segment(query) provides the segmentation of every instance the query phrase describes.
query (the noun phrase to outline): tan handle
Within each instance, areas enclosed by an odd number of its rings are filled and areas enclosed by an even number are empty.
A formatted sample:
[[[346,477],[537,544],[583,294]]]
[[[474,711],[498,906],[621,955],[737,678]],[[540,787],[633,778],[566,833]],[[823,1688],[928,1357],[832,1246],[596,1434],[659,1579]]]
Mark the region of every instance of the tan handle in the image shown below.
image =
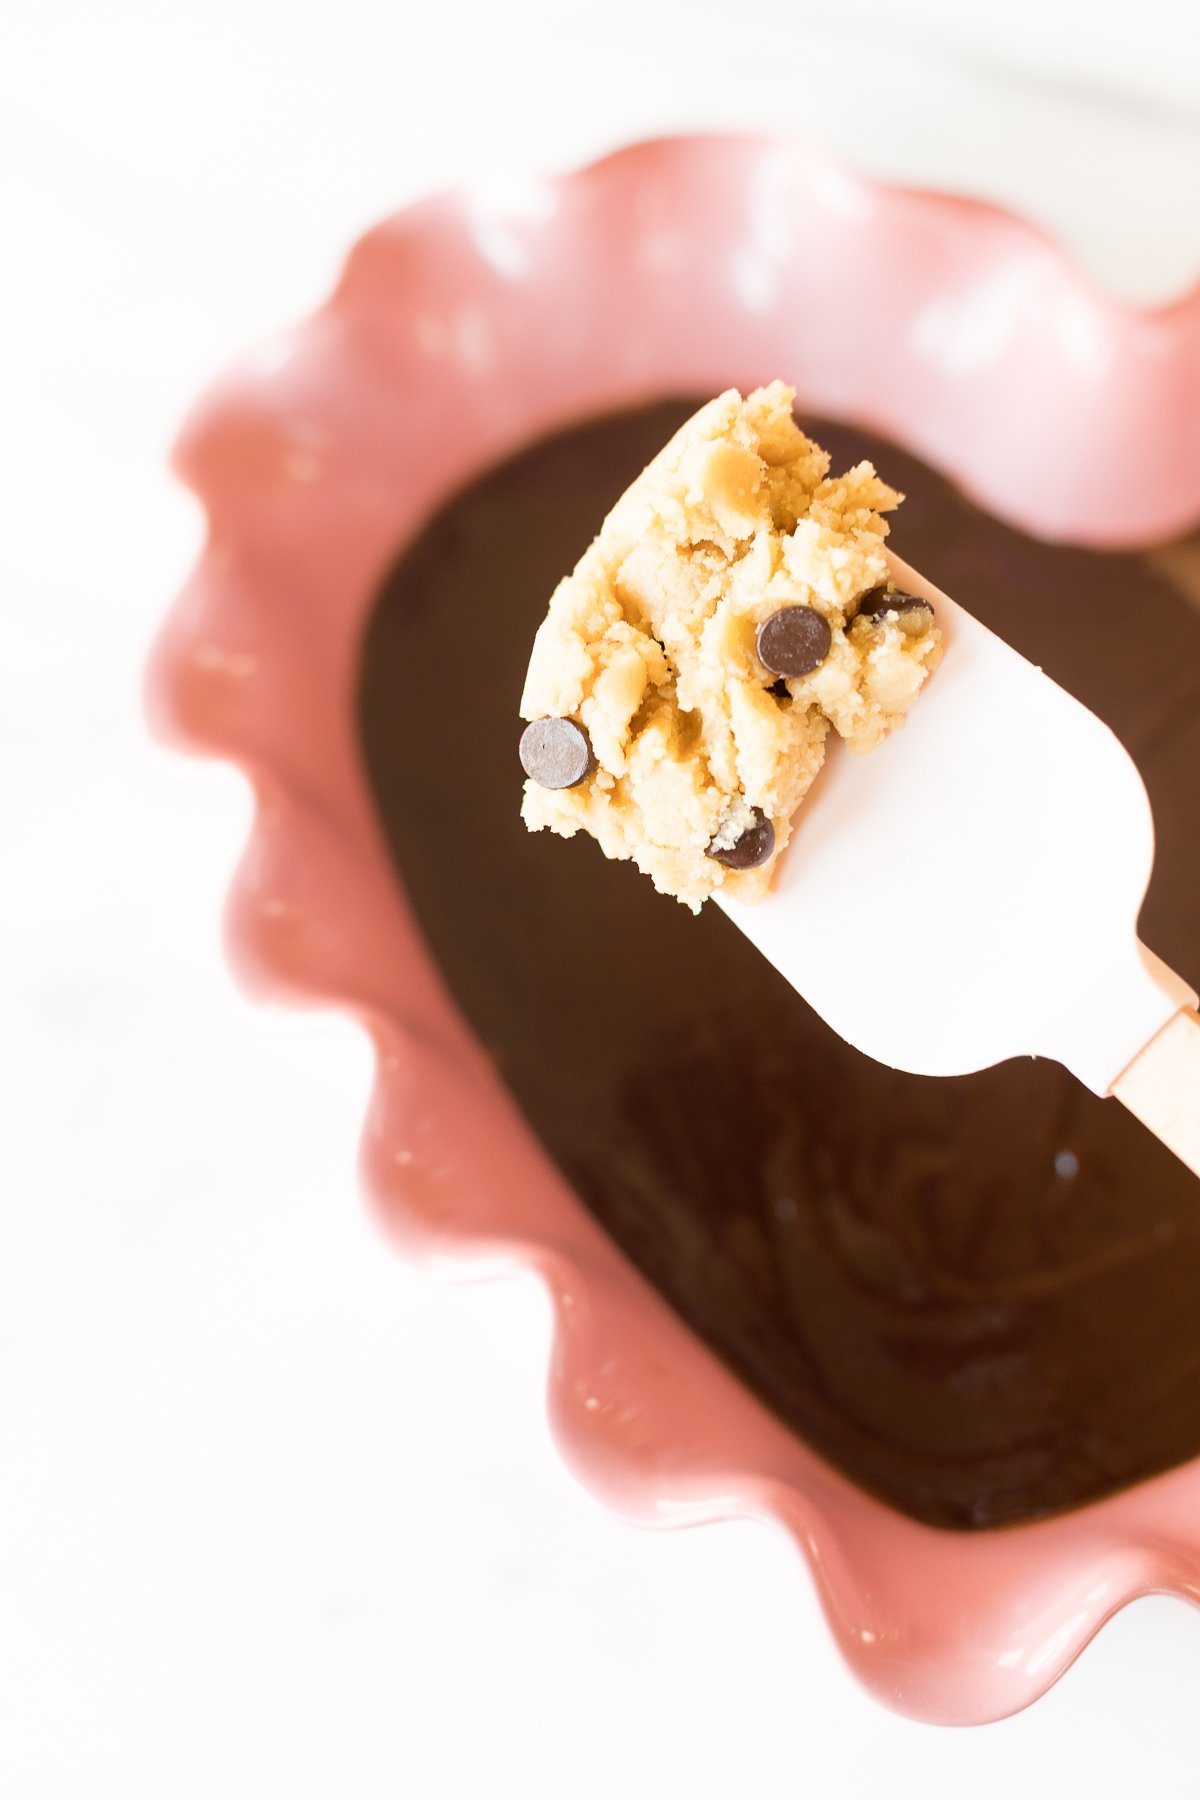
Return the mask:
[[[1176,1014],[1125,1070],[1114,1085],[1111,1093],[1194,1172],[1200,1177],[1200,1017],[1195,1010],[1186,1009]]]

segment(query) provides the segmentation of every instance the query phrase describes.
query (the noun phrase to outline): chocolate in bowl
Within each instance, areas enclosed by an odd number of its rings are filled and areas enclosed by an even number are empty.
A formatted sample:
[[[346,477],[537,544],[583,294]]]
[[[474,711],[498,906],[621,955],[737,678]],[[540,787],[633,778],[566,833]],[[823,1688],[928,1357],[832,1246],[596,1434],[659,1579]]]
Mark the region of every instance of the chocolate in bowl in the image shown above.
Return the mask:
[[[678,401],[594,421],[537,443],[450,499],[404,553],[380,591],[362,642],[358,724],[372,794],[401,882],[450,989],[536,1134],[595,1217],[701,1338],[808,1444],[891,1507],[941,1527],[991,1527],[1073,1508],[1200,1455],[1200,1210],[1189,1174],[1117,1105],[1097,1100],[1054,1064],[1023,1061],[948,1081],[890,1072],[842,1044],[715,908],[694,919],[626,865],[606,863],[589,841],[530,836],[520,824],[516,705],[530,642],[556,579],[573,564],[613,499],[695,404]],[[1159,847],[1142,932],[1185,978],[1200,973],[1200,870],[1193,777],[1200,764],[1200,616],[1188,597],[1188,550],[1131,556],[1047,546],[998,523],[915,458],[858,430],[807,420],[840,467],[866,454],[909,496],[894,525],[894,547],[1107,720],[1137,759],[1154,807]],[[879,933],[911,931],[919,922],[880,918]]]
[[[943,1530],[913,1519],[846,1478],[738,1379],[623,1255],[535,1137],[440,976],[389,851],[363,758],[356,700],[364,633],[386,571],[450,494],[543,431],[660,394],[704,395],[786,373],[814,415],[863,417],[959,477],[995,512],[1047,537],[1116,548],[1169,542],[1200,520],[1200,472],[1193,454],[1200,292],[1160,312],[1131,312],[1098,296],[1050,243],[1012,217],[961,200],[871,185],[783,138],[702,136],[639,143],[525,191],[443,193],[387,219],[356,244],[329,302],[233,370],[199,401],[175,449],[175,464],[208,516],[206,545],[154,648],[147,697],[156,729],[178,747],[231,762],[254,783],[253,828],[230,893],[226,940],[236,975],[254,995],[337,1008],[370,1031],[375,1076],[360,1157],[366,1192],[392,1242],[434,1266],[529,1275],[553,1311],[546,1400],[552,1436],[573,1472],[608,1506],[658,1526],[750,1515],[778,1526],[804,1559],[839,1651],[879,1700],[920,1719],[962,1724],[1003,1717],[1045,1693],[1109,1616],[1142,1593],[1200,1597],[1200,1457],[1068,1512],[1004,1530]],[[595,523],[592,515],[548,571],[556,577]],[[447,669],[460,672],[475,652],[461,632]],[[450,709],[448,670],[434,679]]]

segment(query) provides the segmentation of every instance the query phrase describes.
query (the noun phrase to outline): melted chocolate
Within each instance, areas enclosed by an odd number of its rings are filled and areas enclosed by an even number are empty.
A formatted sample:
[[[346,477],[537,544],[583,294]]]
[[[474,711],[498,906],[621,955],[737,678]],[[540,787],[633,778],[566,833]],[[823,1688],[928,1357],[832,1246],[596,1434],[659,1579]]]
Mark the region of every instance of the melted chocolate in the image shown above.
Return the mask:
[[[555,581],[574,561],[621,490],[691,408],[674,402],[588,424],[536,445],[457,496],[404,555],[381,592],[362,652],[361,732],[369,776],[394,859],[448,983],[543,1143],[597,1218],[699,1334],[788,1425],[853,1479],[905,1512],[940,1525],[980,1528],[1070,1508],[1200,1454],[1200,1188],[1115,1102],[1099,1102],[1053,1064],[1022,1061],[959,1080],[918,1079],[882,1069],[839,1042],[715,908],[695,918],[587,841],[528,835],[520,822],[517,703],[531,640]],[[816,422],[837,467],[868,454],[910,496],[893,527],[897,549],[1108,720],[1137,758],[1153,799],[1160,849],[1142,924],[1145,941],[1194,983],[1200,975],[1200,619],[1181,592],[1186,547],[1154,559],[1041,545],[995,522],[917,460],[860,432]],[[621,974],[624,951],[655,980],[653,1004]]]

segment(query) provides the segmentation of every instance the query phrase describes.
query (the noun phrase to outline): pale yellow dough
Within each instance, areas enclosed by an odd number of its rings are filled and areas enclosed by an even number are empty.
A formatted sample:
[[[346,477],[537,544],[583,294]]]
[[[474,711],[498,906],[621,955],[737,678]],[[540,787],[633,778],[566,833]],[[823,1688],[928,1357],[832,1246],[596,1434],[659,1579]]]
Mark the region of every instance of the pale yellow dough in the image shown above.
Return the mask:
[[[521,813],[530,830],[589,831],[609,858],[631,858],[660,888],[695,909],[718,887],[745,900],[762,897],[790,834],[792,815],[821,767],[830,725],[856,752],[872,749],[898,723],[942,654],[933,614],[854,618],[857,603],[888,580],[883,515],[901,500],[865,462],[831,479],[828,455],[801,433],[792,415],[793,390],[776,381],[744,398],[734,389],[709,402],[682,427],[618,501],[572,573],[560,581],[535,640],[520,708],[522,718],[571,717],[587,730],[597,766],[581,786],[555,791],[527,781]],[[822,666],[773,693],[776,678],[756,657],[756,628],[777,609],[793,603],[819,610],[832,630],[832,646]],[[726,843],[757,807],[775,825],[775,854],[753,870],[729,871],[707,853],[715,837]]]

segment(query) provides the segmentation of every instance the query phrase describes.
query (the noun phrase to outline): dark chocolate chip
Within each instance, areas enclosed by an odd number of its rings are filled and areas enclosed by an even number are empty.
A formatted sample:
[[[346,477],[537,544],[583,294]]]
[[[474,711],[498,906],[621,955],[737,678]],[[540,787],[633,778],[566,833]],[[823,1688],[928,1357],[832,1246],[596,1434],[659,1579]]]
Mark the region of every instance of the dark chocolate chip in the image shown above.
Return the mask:
[[[813,671],[827,658],[832,642],[831,628],[825,618],[811,607],[798,604],[782,607],[760,623],[757,634],[757,651],[760,661],[772,674],[790,678],[800,677]]]
[[[582,726],[570,719],[548,717],[528,723],[521,735],[519,753],[524,772],[537,784],[548,789],[568,789],[580,784],[594,768],[594,760],[588,735]]]
[[[746,870],[759,866],[769,858],[775,848],[775,831],[772,823],[760,809],[755,809],[753,821],[734,843],[720,848],[715,847],[717,839],[710,845],[707,854],[728,869],[737,871]]]
[[[907,594],[881,586],[869,592],[860,603],[856,615],[876,620],[891,612],[902,615],[926,612],[932,616],[933,609],[929,602],[917,596]]]

